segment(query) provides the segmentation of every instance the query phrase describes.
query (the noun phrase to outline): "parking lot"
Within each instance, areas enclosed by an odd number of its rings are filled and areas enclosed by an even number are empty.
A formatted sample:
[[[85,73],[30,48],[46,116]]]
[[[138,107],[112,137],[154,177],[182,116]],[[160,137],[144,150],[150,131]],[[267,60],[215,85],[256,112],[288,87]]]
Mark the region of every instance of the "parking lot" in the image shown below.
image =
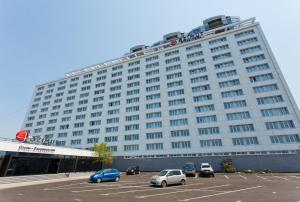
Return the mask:
[[[172,186],[164,188],[154,187],[149,186],[149,178],[156,173],[141,173],[140,175],[128,176],[122,174],[120,182],[87,183],[87,180],[76,180],[65,182],[53,183],[8,189],[0,191],[0,201],[3,202],[56,202],[60,201],[69,202],[80,201],[84,202],[105,201],[119,201],[130,202],[149,201],[178,202],[182,201],[191,202],[196,201],[221,202],[252,202],[257,201],[266,202],[270,201],[291,202],[300,202],[300,174],[220,174],[216,174],[215,178],[200,178],[189,177],[185,186]]]

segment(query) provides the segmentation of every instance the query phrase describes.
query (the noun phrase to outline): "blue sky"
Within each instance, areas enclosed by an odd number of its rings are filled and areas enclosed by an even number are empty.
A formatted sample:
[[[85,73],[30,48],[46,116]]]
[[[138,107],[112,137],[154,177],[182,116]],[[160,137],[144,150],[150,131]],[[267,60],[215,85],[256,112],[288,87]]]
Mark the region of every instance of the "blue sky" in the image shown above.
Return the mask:
[[[86,1],[82,0],[0,0],[0,120],[0,137],[13,137],[20,128],[30,101],[35,85],[61,77],[67,72],[96,63],[119,57],[128,51],[130,47],[139,44],[145,44],[150,45],[161,39],[164,34],[175,31],[181,31],[186,32],[200,25],[204,19],[221,14],[240,16],[243,20],[254,16],[260,22],[298,106],[300,102],[299,79],[300,69],[298,60],[300,56],[300,0],[280,0],[274,1],[250,0],[246,1],[236,0],[154,0],[90,0]]]

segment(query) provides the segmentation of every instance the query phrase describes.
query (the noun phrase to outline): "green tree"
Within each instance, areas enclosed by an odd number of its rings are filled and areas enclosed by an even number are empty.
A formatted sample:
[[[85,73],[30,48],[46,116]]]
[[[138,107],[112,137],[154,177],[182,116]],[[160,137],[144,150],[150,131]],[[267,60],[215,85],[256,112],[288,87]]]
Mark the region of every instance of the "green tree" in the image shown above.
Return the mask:
[[[96,161],[100,163],[101,163],[101,169],[103,164],[108,164],[112,163],[113,159],[112,155],[112,151],[110,149],[107,145],[106,143],[101,143],[99,144],[95,144],[93,147],[93,151],[95,151],[95,152],[97,156],[97,157]]]
[[[227,158],[223,160],[221,164],[222,167],[224,172],[227,173],[232,173],[236,172],[236,168],[234,167],[233,162],[231,159]]]

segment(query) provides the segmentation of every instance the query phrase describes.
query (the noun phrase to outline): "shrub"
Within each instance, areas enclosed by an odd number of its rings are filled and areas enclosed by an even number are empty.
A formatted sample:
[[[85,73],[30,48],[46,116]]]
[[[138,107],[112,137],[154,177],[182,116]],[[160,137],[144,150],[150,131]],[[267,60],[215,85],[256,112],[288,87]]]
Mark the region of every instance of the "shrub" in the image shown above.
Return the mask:
[[[221,164],[222,168],[223,168],[223,172],[228,173],[234,173],[236,172],[236,168],[235,168],[231,159],[226,158],[226,159],[223,160]]]

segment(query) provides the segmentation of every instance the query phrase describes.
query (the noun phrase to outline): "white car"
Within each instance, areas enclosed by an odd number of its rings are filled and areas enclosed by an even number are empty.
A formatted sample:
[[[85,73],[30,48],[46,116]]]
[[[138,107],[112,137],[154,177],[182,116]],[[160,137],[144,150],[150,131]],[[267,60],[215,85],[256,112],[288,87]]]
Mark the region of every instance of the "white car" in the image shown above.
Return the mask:
[[[214,171],[210,164],[208,163],[202,163],[200,169],[200,176],[205,177],[203,176],[207,176],[211,177],[210,176],[214,177]]]
[[[185,185],[186,183],[186,177],[182,170],[178,169],[165,169],[167,170],[162,170],[159,174],[159,175],[152,176],[150,180],[150,185],[165,187],[168,185],[174,184],[178,184]]]

